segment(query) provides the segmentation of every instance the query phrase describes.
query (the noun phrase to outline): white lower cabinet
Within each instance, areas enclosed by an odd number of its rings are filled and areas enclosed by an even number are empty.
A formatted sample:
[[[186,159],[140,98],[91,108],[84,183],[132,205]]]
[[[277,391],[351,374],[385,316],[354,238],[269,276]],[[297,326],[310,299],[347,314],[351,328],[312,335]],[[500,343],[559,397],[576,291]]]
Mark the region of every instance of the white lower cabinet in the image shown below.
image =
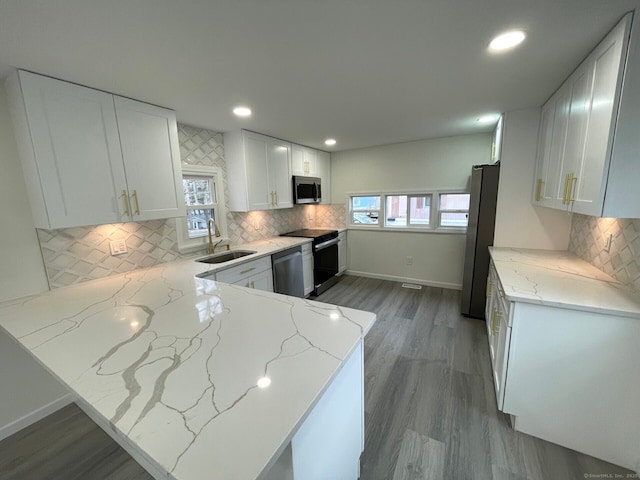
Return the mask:
[[[490,270],[487,303],[487,326],[494,384],[498,409],[512,416],[514,429],[628,468],[636,468],[640,461],[640,414],[638,373],[640,369],[638,342],[640,335],[640,319],[611,313],[603,313],[581,309],[577,306],[554,306],[522,301],[510,301],[506,298],[502,284],[492,260]],[[520,279],[523,272],[508,272],[511,278]]]
[[[304,295],[305,297],[312,293],[315,287],[314,282],[314,261],[312,251],[312,247],[311,243],[307,243],[302,245],[303,280],[304,290]]]
[[[487,300],[485,314],[494,384],[498,409],[502,410],[504,399],[504,385],[506,377],[507,361],[509,351],[509,342],[511,331],[509,324],[510,302],[505,298],[504,291],[497,276],[493,263],[491,262],[487,284]]]
[[[347,233],[348,232],[344,231],[339,232],[338,255],[338,275],[343,274],[347,269]]]
[[[270,292],[274,292],[273,283],[273,278],[271,261],[271,257],[267,256],[253,261],[244,263],[228,269],[216,272],[215,277],[217,281]]]

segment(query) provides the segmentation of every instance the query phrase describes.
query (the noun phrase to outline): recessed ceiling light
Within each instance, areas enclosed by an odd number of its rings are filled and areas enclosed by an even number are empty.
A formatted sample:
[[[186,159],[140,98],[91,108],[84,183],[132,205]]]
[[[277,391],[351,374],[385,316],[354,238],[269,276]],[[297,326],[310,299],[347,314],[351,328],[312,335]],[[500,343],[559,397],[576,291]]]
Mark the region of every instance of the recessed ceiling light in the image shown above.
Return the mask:
[[[247,107],[243,106],[238,106],[233,109],[233,113],[237,116],[242,117],[247,117],[251,115],[252,113],[251,109]]]
[[[477,121],[479,123],[487,124],[496,122],[499,118],[499,115],[495,114],[488,114],[490,115],[485,115],[478,118]]]
[[[503,51],[514,47],[522,43],[526,36],[524,32],[519,30],[515,30],[500,34],[491,41],[489,45],[489,50],[496,52]]]
[[[332,146],[336,144],[336,140],[332,138],[330,138],[325,140],[325,144],[328,146]]]

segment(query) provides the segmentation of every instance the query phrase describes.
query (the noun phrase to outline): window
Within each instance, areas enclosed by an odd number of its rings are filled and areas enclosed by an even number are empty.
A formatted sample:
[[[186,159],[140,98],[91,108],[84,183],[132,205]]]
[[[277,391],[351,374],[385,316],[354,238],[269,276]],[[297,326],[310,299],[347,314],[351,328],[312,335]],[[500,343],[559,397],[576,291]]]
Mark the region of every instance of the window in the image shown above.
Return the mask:
[[[223,238],[226,238],[226,227],[224,201],[221,170],[217,167],[195,166],[183,166],[183,180],[184,200],[186,212],[186,217],[177,219],[177,227],[179,250],[184,253],[202,249],[208,244],[208,223],[211,218],[215,221]]]
[[[380,196],[352,196],[350,204],[351,208],[351,224],[378,224],[378,221],[380,209]]]
[[[465,232],[468,222],[469,194],[458,191],[432,191],[428,192],[404,193],[356,194],[349,195],[349,207],[350,225],[354,227],[365,227],[375,229],[383,228],[388,229],[402,229],[414,231],[449,232],[456,231]],[[385,220],[379,223],[379,218]]]
[[[431,195],[422,195],[386,195],[385,226],[390,227],[405,227],[409,226],[418,228],[430,226],[431,204]]]
[[[438,224],[440,227],[451,228],[466,228],[468,224],[468,218],[470,195],[465,193],[441,193],[439,201],[439,219]]]

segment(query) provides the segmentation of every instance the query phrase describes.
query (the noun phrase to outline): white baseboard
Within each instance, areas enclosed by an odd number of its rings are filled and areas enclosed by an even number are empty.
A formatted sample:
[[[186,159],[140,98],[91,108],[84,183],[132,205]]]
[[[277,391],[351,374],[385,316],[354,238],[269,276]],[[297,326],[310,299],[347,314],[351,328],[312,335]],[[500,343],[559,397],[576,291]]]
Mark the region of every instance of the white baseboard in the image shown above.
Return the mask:
[[[396,276],[349,270],[348,269],[345,273],[350,275],[398,282],[404,282],[448,289],[461,290],[463,285],[451,283],[431,281],[427,280]]]
[[[4,426],[0,426],[0,441],[27,427],[51,414],[73,402],[72,394],[66,394],[61,397],[43,406],[38,409],[23,416]]]

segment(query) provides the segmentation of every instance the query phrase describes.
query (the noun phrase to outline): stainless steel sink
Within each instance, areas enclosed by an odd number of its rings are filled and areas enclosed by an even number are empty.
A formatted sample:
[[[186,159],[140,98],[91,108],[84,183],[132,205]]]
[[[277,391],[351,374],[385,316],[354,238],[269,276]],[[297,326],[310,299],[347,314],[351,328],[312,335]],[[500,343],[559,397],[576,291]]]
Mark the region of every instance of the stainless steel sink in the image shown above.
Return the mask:
[[[195,260],[198,262],[210,264],[216,264],[223,263],[257,253],[256,251],[240,250],[233,251],[225,252],[205,257]]]

